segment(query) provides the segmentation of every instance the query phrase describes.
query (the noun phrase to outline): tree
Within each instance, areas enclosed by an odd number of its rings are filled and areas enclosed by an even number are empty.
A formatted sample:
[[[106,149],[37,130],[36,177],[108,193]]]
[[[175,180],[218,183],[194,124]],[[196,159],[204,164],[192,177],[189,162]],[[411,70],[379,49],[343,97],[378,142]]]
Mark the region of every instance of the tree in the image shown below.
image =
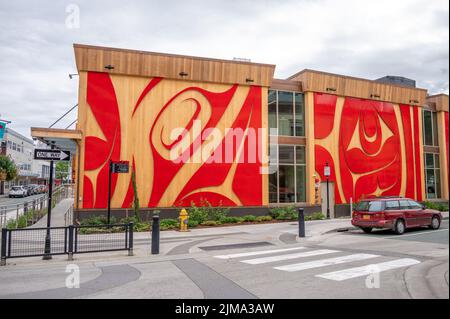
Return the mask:
[[[0,180],[3,180],[10,181],[16,178],[18,173],[17,168],[14,162],[10,157],[2,155],[0,155]]]
[[[68,178],[69,172],[69,161],[58,161],[56,164],[56,168],[55,173],[56,179],[66,180]]]

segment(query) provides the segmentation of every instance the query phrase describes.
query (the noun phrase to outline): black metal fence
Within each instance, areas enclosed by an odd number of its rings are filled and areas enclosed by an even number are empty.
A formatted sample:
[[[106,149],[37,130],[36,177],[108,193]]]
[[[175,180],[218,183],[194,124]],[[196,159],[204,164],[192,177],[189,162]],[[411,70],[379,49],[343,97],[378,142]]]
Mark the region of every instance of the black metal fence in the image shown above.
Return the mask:
[[[65,227],[35,228],[9,229],[3,228],[1,236],[1,265],[5,265],[8,258],[34,257],[53,255],[62,255],[67,254],[70,261],[74,254],[85,253],[92,253],[128,250],[130,256],[133,255],[133,223],[128,224],[98,225],[89,226],[73,225]]]

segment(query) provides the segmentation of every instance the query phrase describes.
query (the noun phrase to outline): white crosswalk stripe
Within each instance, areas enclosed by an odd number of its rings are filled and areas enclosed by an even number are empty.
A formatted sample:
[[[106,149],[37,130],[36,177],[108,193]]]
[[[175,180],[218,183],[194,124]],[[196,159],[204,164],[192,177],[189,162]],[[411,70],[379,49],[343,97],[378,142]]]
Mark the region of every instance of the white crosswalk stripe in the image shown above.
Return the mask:
[[[268,254],[285,252],[297,250],[305,249],[305,247],[296,247],[294,248],[281,249],[273,250],[268,250],[251,252],[234,254],[226,255],[222,255],[214,256],[215,258],[224,259],[228,259],[253,256]]]
[[[343,256],[339,257],[324,259],[313,261],[294,264],[276,267],[273,268],[275,269],[290,272],[292,272],[309,269],[334,265],[351,262],[364,260],[379,257],[379,255],[365,254],[353,254],[351,255]]]
[[[317,275],[315,277],[319,277],[332,280],[339,281],[355,278],[363,276],[367,276],[371,274],[378,273],[388,270],[410,266],[420,263],[420,261],[414,259],[408,258],[404,258],[381,263],[366,265],[366,266],[351,268],[333,272]]]
[[[331,250],[325,249],[323,250],[316,250],[305,252],[292,254],[282,255],[273,256],[260,258],[245,260],[240,262],[250,264],[254,265],[268,263],[294,259],[301,258],[316,256],[327,254],[336,253],[340,251],[335,250]]]
[[[342,253],[342,251],[329,249],[315,249],[306,251],[296,252],[294,251],[308,249],[307,247],[292,247],[294,248],[277,249],[213,256],[219,259],[241,259],[240,262],[251,265],[259,265],[278,262],[311,257],[315,257],[335,253]],[[375,263],[363,266],[348,268],[331,272],[323,273],[314,275],[315,277],[337,281],[342,281],[354,278],[366,276],[385,271],[414,265],[421,262],[410,258],[402,258],[385,262]],[[276,266],[271,268],[281,271],[293,272],[343,264],[347,263],[358,262],[384,256],[364,253],[356,253],[337,257],[327,258],[322,257],[316,260],[305,261],[303,262]],[[245,259],[245,257],[270,255],[272,256],[267,256]]]

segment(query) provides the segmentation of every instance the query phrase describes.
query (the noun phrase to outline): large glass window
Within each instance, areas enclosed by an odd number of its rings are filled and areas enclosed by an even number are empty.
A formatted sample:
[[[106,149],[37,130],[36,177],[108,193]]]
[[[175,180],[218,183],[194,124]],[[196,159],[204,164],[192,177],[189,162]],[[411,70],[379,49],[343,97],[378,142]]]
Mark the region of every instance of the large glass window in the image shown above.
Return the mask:
[[[269,129],[276,129],[277,127],[277,100],[276,91],[269,91],[268,98],[268,105],[269,119],[268,117],[269,123]]]
[[[305,136],[305,117],[304,94],[286,91],[269,90],[268,100],[269,118],[269,128],[274,128],[278,129],[277,134],[284,136],[297,136],[301,137]],[[272,130],[271,135],[275,134]]]
[[[437,118],[437,113],[432,111],[424,110],[423,113],[423,132],[424,145],[431,146],[438,146],[438,139]]]
[[[305,150],[305,146],[283,145],[272,145],[269,149],[270,166],[269,181],[269,199],[270,203],[287,203],[306,202],[306,171]],[[278,158],[275,158],[274,154],[278,154]]]
[[[439,158],[439,154],[429,153],[425,153],[425,184],[427,196],[428,199],[435,199],[441,197],[440,165]]]

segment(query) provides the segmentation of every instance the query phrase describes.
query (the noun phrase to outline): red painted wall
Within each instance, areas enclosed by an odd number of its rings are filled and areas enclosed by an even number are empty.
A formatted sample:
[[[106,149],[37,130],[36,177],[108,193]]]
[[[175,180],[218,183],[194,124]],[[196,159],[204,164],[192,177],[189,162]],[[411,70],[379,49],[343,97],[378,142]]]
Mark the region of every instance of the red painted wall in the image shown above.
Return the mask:
[[[344,98],[342,110],[336,108],[338,98],[332,95],[315,93],[314,97],[315,147],[315,168],[322,181],[326,179],[322,172],[327,161],[331,167],[330,181],[335,182],[335,199],[337,204],[348,203],[352,197],[354,202],[367,197],[374,196],[401,195],[422,200],[421,190],[422,176],[420,165],[419,130],[418,109],[407,105],[400,105],[397,113],[394,104],[370,100],[351,98]],[[338,145],[335,151],[316,144]],[[405,193],[401,194],[402,181],[406,186]],[[406,158],[402,158],[402,147]],[[402,175],[402,168],[407,173]],[[334,127],[334,123],[338,123],[338,127]]]
[[[134,157],[129,159],[120,158],[122,144],[134,142],[121,135],[121,122],[129,120],[120,118],[119,108],[115,90],[109,75],[105,73],[89,72],[87,76],[87,105],[91,110],[106,140],[100,138],[96,136],[86,136],[84,166],[86,171],[100,170],[95,184],[88,176],[84,175],[83,202],[83,208],[107,208],[108,161],[129,160],[138,175],[139,171],[135,164]],[[262,206],[263,202],[262,180],[263,176],[260,172],[262,165],[260,156],[256,156],[256,161],[252,162],[247,160],[237,163],[232,182],[232,191],[239,200],[240,204],[233,200],[231,195],[224,192],[200,191],[205,188],[222,185],[229,174],[233,163],[211,163],[212,157],[206,160],[192,177],[186,181],[172,206],[190,206],[192,201],[199,206],[204,198],[214,205],[235,206],[239,204],[245,206]],[[161,197],[171,181],[185,164],[181,163],[176,163],[163,157],[152,142],[152,135],[162,136],[163,132],[156,131],[156,125],[162,114],[171,108],[175,99],[188,92],[194,92],[203,96],[211,106],[211,115],[200,136],[204,136],[204,131],[215,127],[221,119],[238,89],[238,85],[233,85],[223,92],[212,92],[199,87],[189,87],[168,98],[164,105],[155,105],[155,109],[159,110],[154,121],[149,123],[149,133],[148,142],[151,149],[154,175],[152,191],[148,200],[147,207],[158,207]],[[262,126],[262,87],[252,86],[249,91],[236,117],[231,128],[246,130],[253,129],[257,132]],[[133,106],[133,116],[144,98],[157,86],[165,85],[165,80],[160,78],[152,78],[141,93],[139,98]],[[258,139],[255,146],[249,144],[247,136],[242,139],[234,142],[235,148],[244,143],[243,153],[248,154],[248,147],[256,147],[258,153],[262,153],[262,146]],[[132,184],[130,180],[127,193],[123,195],[123,208],[130,207],[134,196]],[[189,130],[203,107],[200,102],[190,97],[197,104],[197,110],[184,129]],[[221,150],[225,155],[225,145],[230,142],[229,136],[224,136],[222,141],[214,153]],[[203,142],[194,141],[190,146],[191,155]],[[117,175],[113,173],[112,186],[112,195],[116,191]],[[167,145],[163,143],[163,147],[169,150],[176,146],[179,140]]]

